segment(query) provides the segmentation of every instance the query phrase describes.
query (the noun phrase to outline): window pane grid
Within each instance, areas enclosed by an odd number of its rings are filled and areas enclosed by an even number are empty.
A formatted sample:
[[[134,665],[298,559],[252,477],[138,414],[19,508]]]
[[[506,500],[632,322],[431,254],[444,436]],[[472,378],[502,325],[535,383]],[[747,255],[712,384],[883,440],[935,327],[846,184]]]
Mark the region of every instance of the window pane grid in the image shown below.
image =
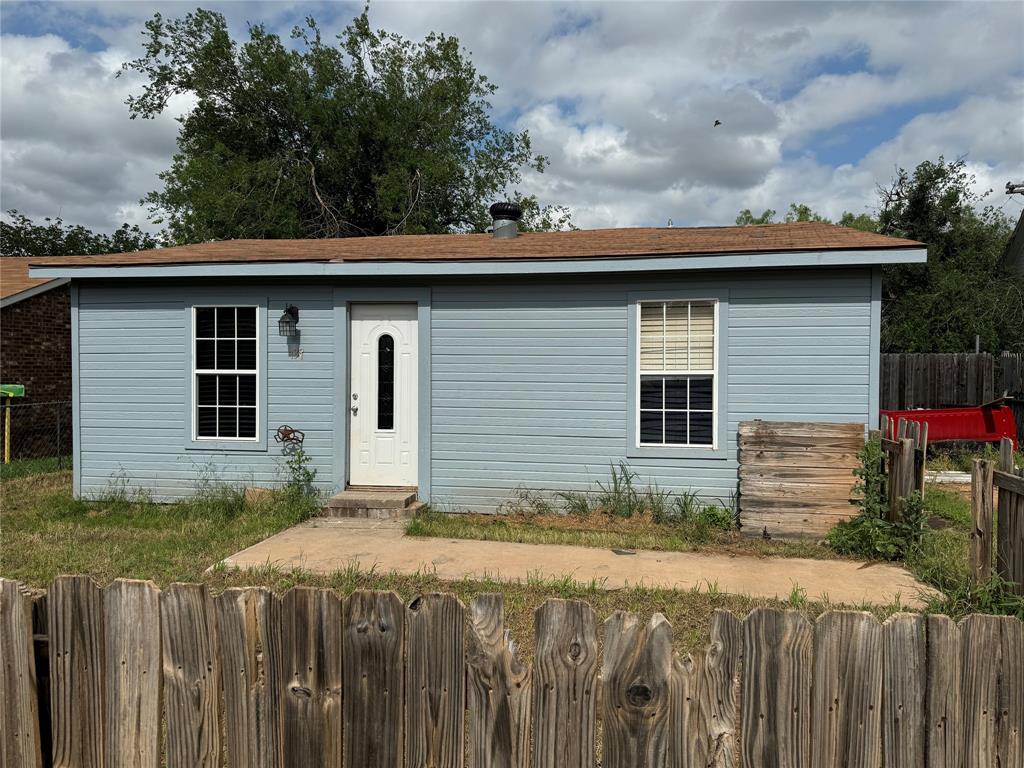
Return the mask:
[[[716,303],[712,301],[660,301],[639,303],[638,364],[639,369],[638,418],[639,445],[712,447],[714,443],[714,414]]]
[[[257,319],[256,306],[244,307],[196,307],[194,311],[194,363],[196,410],[196,438],[252,439],[256,437],[257,407],[256,401],[257,379]]]

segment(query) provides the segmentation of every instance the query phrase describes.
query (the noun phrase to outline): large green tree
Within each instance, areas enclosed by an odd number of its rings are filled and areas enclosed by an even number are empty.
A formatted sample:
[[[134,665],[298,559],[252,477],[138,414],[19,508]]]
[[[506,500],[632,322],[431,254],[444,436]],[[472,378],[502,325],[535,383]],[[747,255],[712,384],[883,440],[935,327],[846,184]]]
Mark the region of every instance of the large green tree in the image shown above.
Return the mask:
[[[79,225],[65,224],[61,218],[45,218],[42,223],[38,223],[11,208],[6,213],[4,219],[0,219],[0,252],[5,257],[29,257],[71,255],[90,255],[141,250],[158,247],[161,243],[160,238],[143,231],[136,225],[124,224],[112,233],[98,233]]]
[[[1006,268],[1001,258],[1013,228],[1007,216],[990,206],[981,206],[982,199],[974,190],[975,180],[966,170],[964,161],[947,162],[941,157],[936,161],[921,162],[912,172],[900,169],[888,187],[880,187],[877,215],[845,213],[837,223],[843,226],[921,241],[928,246],[928,264],[896,265],[884,268],[881,343],[885,352],[957,352],[973,350],[977,335],[984,350],[1024,351],[1024,279]],[[807,205],[792,203],[783,221],[829,221]],[[776,223],[776,211],[769,209],[756,216],[747,208],[737,215],[737,225]]]
[[[974,191],[975,179],[967,171],[963,159],[947,163],[941,156],[936,162],[924,161],[911,172],[901,169],[888,187],[880,188],[879,233],[921,241],[928,246],[928,264],[885,267],[883,282],[882,346],[884,350],[914,352],[951,352],[973,350],[977,335],[984,350],[1024,351],[1024,279],[1005,268],[1002,257],[1012,231],[1011,221],[993,206],[981,206],[982,198]]]
[[[174,242],[192,242],[229,238],[326,237],[481,230],[489,221],[485,207],[513,190],[525,169],[543,171],[547,159],[532,152],[529,134],[502,129],[491,118],[489,100],[496,86],[478,71],[455,37],[432,33],[419,43],[371,27],[365,10],[332,42],[325,41],[312,17],[286,41],[259,25],[249,27],[247,40],[234,41],[221,14],[201,9],[170,21],[157,14],[145,24],[145,55],[122,66],[144,77],[142,90],[127,100],[131,117],[150,118],[166,110],[174,97],[186,95],[193,106],[180,118],[177,155],[161,177],[165,186],[146,197],[155,221],[166,222]],[[525,200],[535,226],[568,226],[563,210],[542,208],[533,197]]]

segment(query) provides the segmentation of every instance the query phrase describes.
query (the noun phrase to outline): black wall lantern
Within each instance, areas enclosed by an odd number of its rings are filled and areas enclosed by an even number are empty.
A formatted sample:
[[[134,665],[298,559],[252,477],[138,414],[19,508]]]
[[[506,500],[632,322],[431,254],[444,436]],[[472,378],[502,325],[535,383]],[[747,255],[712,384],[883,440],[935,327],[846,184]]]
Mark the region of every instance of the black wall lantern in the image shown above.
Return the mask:
[[[293,305],[287,305],[278,322],[280,336],[292,338],[298,335],[297,325],[299,320],[299,309]]]

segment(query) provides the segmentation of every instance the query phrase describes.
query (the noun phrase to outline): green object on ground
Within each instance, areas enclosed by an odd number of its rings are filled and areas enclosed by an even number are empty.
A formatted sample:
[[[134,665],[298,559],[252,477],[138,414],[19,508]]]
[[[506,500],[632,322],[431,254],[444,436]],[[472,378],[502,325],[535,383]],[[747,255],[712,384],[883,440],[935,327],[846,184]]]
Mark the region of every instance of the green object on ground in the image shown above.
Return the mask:
[[[25,387],[21,384],[0,384],[0,396],[5,397],[23,397],[25,394]]]

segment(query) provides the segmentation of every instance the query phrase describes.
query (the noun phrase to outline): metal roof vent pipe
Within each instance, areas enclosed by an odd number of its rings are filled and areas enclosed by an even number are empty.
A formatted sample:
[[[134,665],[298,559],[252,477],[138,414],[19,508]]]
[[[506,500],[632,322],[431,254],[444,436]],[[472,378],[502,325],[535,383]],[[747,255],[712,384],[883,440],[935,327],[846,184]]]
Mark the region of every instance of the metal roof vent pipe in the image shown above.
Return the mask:
[[[517,222],[522,218],[522,209],[517,203],[509,202],[497,202],[490,206],[489,211],[493,220],[493,237],[498,238],[515,238],[519,232]]]

